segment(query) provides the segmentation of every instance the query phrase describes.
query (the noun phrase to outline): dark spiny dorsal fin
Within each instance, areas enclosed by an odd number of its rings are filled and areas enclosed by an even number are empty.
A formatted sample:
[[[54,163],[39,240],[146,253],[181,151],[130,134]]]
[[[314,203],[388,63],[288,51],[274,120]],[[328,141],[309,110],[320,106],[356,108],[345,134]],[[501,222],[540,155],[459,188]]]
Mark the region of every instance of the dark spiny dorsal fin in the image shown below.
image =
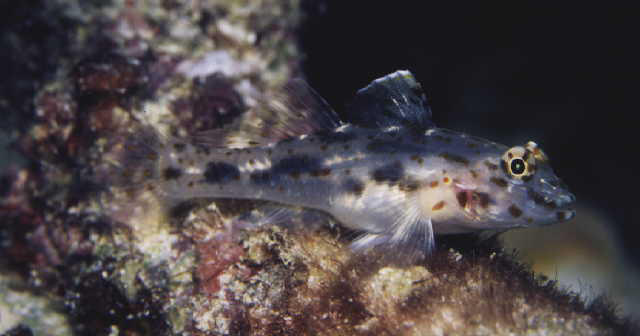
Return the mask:
[[[420,85],[408,70],[400,70],[375,80],[364,88],[359,90],[350,105],[350,112],[353,117],[353,123],[361,127],[374,128],[393,126],[405,127],[419,131],[424,131],[434,126],[431,117],[431,111],[424,93]]]
[[[222,130],[215,130],[203,132],[195,137],[197,142],[220,147],[242,148],[272,143],[289,138],[325,130],[333,130],[342,124],[337,115],[324,99],[319,95],[304,81],[300,79],[293,79],[280,90],[271,92],[257,98],[257,103],[237,122]]]

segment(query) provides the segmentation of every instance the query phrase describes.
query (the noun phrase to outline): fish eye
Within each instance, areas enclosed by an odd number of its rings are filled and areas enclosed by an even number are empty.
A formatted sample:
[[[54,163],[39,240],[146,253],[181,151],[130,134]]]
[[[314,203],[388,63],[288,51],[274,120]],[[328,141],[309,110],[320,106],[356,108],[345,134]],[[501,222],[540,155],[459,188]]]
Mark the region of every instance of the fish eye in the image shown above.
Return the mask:
[[[525,161],[520,158],[515,158],[511,160],[510,165],[510,169],[513,175],[522,175],[526,170],[526,165]]]
[[[531,148],[527,148],[520,146],[515,146],[506,151],[503,155],[501,163],[504,171],[506,174],[513,178],[520,179],[527,181],[532,177],[536,169],[536,153],[531,150]],[[539,149],[537,153],[542,153]]]

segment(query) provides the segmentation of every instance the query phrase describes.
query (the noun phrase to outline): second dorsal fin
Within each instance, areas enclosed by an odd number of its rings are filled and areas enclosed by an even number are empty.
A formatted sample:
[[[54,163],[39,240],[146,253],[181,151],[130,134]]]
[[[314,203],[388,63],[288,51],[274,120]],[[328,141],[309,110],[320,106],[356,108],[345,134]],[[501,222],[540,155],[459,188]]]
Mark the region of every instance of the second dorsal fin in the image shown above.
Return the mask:
[[[408,70],[400,70],[372,81],[369,85],[358,91],[350,106],[353,123],[363,127],[378,128],[393,126],[406,127],[418,131],[422,131],[434,127],[431,117],[431,111],[424,93],[420,85]]]

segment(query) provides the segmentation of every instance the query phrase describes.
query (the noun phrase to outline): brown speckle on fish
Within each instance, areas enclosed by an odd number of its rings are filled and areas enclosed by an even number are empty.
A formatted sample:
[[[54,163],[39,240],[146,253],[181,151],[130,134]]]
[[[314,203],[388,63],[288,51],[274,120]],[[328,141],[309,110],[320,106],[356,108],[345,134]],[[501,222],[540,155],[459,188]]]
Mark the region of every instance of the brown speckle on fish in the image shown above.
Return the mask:
[[[459,163],[464,165],[468,165],[469,164],[469,160],[462,156],[454,154],[448,152],[444,152],[439,155],[439,156],[444,159],[448,161]]]
[[[523,212],[522,211],[520,208],[513,204],[508,208],[508,209],[511,215],[515,218],[517,218],[521,216]]]
[[[439,201],[439,202],[435,204],[432,208],[433,211],[438,211],[444,208],[445,204],[445,201]]]
[[[494,177],[490,178],[490,180],[492,183],[502,188],[506,188],[508,186],[508,182],[502,178]]]

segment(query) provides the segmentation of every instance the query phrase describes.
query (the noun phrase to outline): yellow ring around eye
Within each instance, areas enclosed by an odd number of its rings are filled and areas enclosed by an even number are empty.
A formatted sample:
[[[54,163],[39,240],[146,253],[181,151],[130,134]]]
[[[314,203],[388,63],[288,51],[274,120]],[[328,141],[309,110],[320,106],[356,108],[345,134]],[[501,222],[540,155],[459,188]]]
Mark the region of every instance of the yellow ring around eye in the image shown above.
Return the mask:
[[[535,155],[527,148],[520,146],[515,146],[505,152],[502,157],[505,172],[513,178],[520,179],[527,181],[532,177],[535,172],[536,162]],[[516,165],[514,166],[514,160],[518,160]]]

